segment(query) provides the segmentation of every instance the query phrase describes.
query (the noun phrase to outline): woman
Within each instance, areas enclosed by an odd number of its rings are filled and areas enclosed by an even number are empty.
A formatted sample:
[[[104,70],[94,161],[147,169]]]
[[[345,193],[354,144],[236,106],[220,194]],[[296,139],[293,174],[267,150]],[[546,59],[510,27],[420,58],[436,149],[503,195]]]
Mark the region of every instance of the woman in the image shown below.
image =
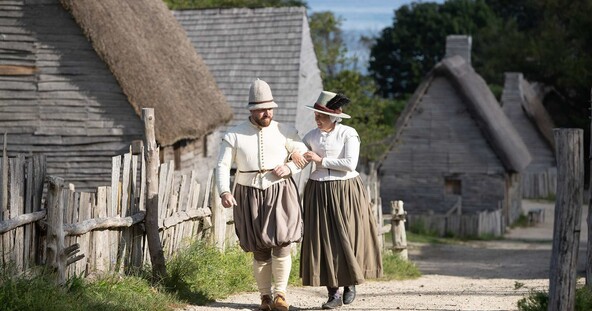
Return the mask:
[[[323,91],[314,106],[306,106],[314,112],[318,128],[312,130],[302,139],[309,149],[303,156],[309,163],[314,162],[315,166],[305,187],[304,196],[304,235],[302,244],[300,273],[305,286],[326,286],[328,291],[328,301],[322,305],[322,309],[331,309],[353,302],[356,294],[355,285],[363,283],[366,278],[376,278],[382,276],[382,262],[375,221],[372,213],[369,199],[356,168],[359,155],[360,141],[358,133],[354,128],[340,124],[341,118],[351,118],[342,111],[342,107],[349,103],[349,99],[339,94]],[[343,287],[343,298],[339,292],[339,287]]]

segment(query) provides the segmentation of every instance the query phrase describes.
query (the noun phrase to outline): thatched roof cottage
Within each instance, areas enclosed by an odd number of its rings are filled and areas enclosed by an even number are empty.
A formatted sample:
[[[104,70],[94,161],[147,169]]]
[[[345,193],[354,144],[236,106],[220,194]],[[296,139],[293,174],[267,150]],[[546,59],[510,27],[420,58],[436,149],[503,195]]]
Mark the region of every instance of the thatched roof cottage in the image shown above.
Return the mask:
[[[442,235],[449,233],[462,236],[473,236],[487,234],[500,236],[504,232],[505,226],[515,220],[521,212],[520,174],[531,161],[531,156],[526,146],[483,79],[475,72],[470,63],[470,48],[471,38],[467,36],[448,36],[446,57],[431,70],[413,95],[397,121],[391,148],[379,165],[379,175],[381,179],[381,196],[383,205],[389,205],[392,200],[403,200],[408,214],[409,226],[423,226]]]
[[[537,87],[526,80],[521,73],[507,72],[505,76],[504,89],[501,98],[502,108],[528,148],[533,159],[522,174],[522,194],[524,198],[546,198],[556,195],[557,170],[554,148],[553,128],[555,127],[552,119],[542,103],[543,94]]]
[[[110,182],[111,157],[127,150],[132,142],[143,138],[144,132],[141,116],[141,108],[154,108],[156,117],[156,139],[165,152],[169,148],[183,166],[207,168],[207,157],[216,152],[217,141],[209,144],[208,135],[232,118],[232,113],[210,72],[191,44],[183,30],[161,0],[118,1],[114,0],[38,0],[34,1],[5,1],[0,4],[0,24],[2,29],[0,41],[0,101],[1,108],[0,133],[8,133],[8,153],[44,153],[47,157],[48,173],[62,177],[68,182],[74,183],[78,189],[90,189]]]

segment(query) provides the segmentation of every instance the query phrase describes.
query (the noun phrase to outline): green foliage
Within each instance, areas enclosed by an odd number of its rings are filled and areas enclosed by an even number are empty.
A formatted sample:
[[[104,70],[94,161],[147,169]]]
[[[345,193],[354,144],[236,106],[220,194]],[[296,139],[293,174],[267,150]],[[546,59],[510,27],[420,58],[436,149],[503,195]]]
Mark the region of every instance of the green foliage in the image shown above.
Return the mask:
[[[388,98],[400,98],[408,94],[412,94],[423,78],[444,56],[446,36],[452,34],[463,34],[472,35],[474,55],[471,60],[477,69],[482,62],[478,52],[490,46],[492,42],[498,41],[501,34],[501,21],[486,4],[483,0],[450,0],[440,4],[429,2],[420,2],[403,6],[396,11],[392,26],[384,29],[371,50],[369,69],[370,74],[377,83],[381,95]]]
[[[65,286],[57,286],[49,274],[40,273],[33,277],[26,277],[22,276],[16,277],[4,275],[0,275],[0,305],[2,310],[61,310],[103,310],[107,311],[120,310],[138,311],[143,310],[170,310],[172,305],[179,304],[172,295],[150,285],[146,279],[130,276],[126,277],[112,276],[106,276],[90,281],[76,277],[69,279]]]
[[[388,252],[383,255],[383,275],[382,280],[396,280],[415,279],[420,277],[421,273],[417,267],[413,262],[406,260],[401,259],[399,255]]]
[[[325,79],[325,89],[342,93],[349,97],[352,102],[343,109],[353,118],[343,120],[343,124],[349,125],[356,129],[361,138],[360,159],[360,163],[366,164],[370,161],[376,161],[386,152],[389,146],[389,138],[394,130],[394,122],[404,107],[405,103],[404,101],[387,100],[374,95],[376,88],[373,82],[370,78],[364,76],[357,72],[349,70],[344,70],[337,73],[334,77]]]
[[[538,291],[531,291],[531,293],[526,297],[519,300],[517,304],[518,310],[523,311],[546,311],[548,304],[548,295],[546,292]]]
[[[306,1],[302,0],[163,0],[170,9],[178,10],[183,9],[194,9],[217,8],[222,8],[245,7],[251,8],[264,7],[276,7],[299,6],[307,6]]]
[[[518,310],[523,311],[547,311],[548,309],[549,297],[547,292],[539,291],[531,291],[528,296],[519,300],[517,304]],[[584,286],[576,289],[575,300],[575,311],[583,311],[592,310],[592,292],[589,288]]]
[[[170,276],[166,283],[167,287],[173,289],[178,292],[180,297],[194,304],[201,304],[221,298],[225,298],[236,292],[256,290],[255,281],[252,275],[252,253],[246,253],[237,247],[229,248],[223,253],[216,248],[203,242],[199,242],[192,245],[189,249],[180,252],[167,263],[167,270]]]
[[[324,81],[328,78],[334,77],[340,70],[348,65],[349,61],[345,55],[347,51],[343,41],[342,32],[340,28],[343,19],[337,17],[330,11],[313,13],[309,18],[309,23],[311,31],[311,36],[321,75]]]

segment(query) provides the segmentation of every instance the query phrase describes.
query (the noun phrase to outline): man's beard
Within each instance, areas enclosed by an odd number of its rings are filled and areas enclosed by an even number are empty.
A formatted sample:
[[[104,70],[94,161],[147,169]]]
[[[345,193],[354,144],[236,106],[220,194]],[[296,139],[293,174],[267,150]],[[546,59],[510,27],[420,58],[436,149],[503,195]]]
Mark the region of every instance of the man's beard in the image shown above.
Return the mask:
[[[264,127],[265,127],[269,126],[272,120],[272,118],[270,117],[265,117],[260,119],[252,117],[254,118],[252,118],[259,126]]]

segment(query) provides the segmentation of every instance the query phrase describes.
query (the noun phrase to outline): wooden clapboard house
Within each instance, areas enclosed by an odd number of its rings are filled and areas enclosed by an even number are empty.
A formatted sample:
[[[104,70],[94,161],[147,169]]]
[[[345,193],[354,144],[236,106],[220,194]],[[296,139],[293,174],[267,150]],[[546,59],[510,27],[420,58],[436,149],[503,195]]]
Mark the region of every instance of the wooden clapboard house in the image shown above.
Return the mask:
[[[59,176],[72,183],[79,189],[91,189],[110,182],[111,157],[126,151],[131,143],[144,138],[144,125],[141,119],[141,108],[154,108],[156,119],[156,137],[164,161],[173,160],[182,168],[199,168],[207,174],[219,142],[208,135],[232,118],[232,113],[210,72],[191,44],[183,30],[162,1],[158,0],[121,1],[117,0],[38,0],[34,1],[0,1],[0,25],[2,35],[0,42],[0,133],[7,133],[9,155],[20,153],[34,154],[41,153],[47,156],[48,174]]]
[[[316,126],[312,112],[304,107],[314,103],[322,89],[322,82],[312,42],[305,7],[283,7],[281,8],[258,8],[254,9],[242,8],[173,11],[174,15],[187,33],[194,46],[214,76],[218,85],[233,110],[234,117],[229,126],[235,125],[247,119],[249,114],[247,108],[249,86],[256,77],[269,83],[275,100],[279,107],[274,110],[274,120],[293,124],[302,136]]]
[[[557,176],[556,158],[554,154],[553,121],[542,102],[544,94],[537,84],[530,83],[523,77],[522,73],[508,72],[505,76],[504,89],[501,98],[502,109],[516,129],[529,150],[532,160],[522,174],[522,197],[527,198],[538,199],[551,197],[555,195]]]
[[[521,212],[520,174],[530,162],[531,158],[529,151],[483,79],[475,72],[470,63],[470,36],[448,36],[446,57],[431,70],[413,95],[396,123],[396,128],[391,148],[379,165],[379,173],[381,180],[381,195],[383,206],[389,206],[391,201],[402,200],[408,213],[409,226],[424,226],[441,234],[450,233],[463,236],[488,234],[501,235],[507,224],[515,220]]]

